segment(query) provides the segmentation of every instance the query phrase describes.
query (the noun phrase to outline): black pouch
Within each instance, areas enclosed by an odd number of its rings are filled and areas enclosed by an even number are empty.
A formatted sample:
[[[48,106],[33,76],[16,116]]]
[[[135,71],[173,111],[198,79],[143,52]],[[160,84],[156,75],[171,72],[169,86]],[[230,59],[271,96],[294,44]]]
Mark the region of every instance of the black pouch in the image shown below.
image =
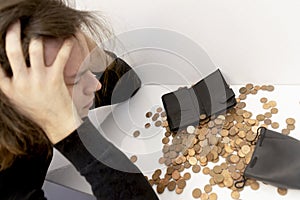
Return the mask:
[[[205,114],[206,117],[210,117],[211,115],[219,113],[228,109],[236,105],[235,95],[232,89],[229,87],[221,73],[220,70],[217,70],[197,83],[190,88],[184,88],[185,92],[181,91],[182,89],[166,94],[162,96],[162,101],[167,114],[167,118],[169,125],[171,131],[176,131],[189,125],[195,124],[199,123],[200,118],[199,118],[201,114]]]
[[[106,51],[110,56],[114,58],[114,61],[106,68],[104,72],[96,73],[95,74],[98,78],[103,87],[100,90],[96,92],[95,97],[96,95],[95,107],[97,107],[119,103],[127,100],[135,94],[141,86],[141,81],[136,73],[125,61],[118,57],[114,54]]]
[[[247,166],[244,172],[244,180],[237,182],[236,186],[240,188],[243,187],[245,182],[247,178],[252,178],[277,187],[281,188],[300,189],[300,158],[299,154],[300,150],[300,141],[292,137],[284,135],[280,133],[260,127],[257,134],[259,134],[259,138],[256,144],[256,146],[250,162]]]

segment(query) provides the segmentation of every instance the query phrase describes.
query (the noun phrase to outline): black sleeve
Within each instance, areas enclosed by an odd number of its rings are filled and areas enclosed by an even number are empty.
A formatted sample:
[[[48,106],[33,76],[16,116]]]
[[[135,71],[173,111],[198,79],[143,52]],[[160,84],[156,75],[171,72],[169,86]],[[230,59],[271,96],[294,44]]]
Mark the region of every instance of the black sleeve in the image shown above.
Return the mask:
[[[144,176],[134,164],[119,150],[111,143],[106,140],[91,123],[87,117],[83,124],[75,131],[62,141],[56,144],[55,147],[74,165],[81,175],[85,177],[92,187],[92,191],[97,198],[102,200],[127,199],[136,200],[143,199],[152,200],[157,200],[158,198],[150,185]],[[120,170],[120,168],[125,169],[127,170]]]

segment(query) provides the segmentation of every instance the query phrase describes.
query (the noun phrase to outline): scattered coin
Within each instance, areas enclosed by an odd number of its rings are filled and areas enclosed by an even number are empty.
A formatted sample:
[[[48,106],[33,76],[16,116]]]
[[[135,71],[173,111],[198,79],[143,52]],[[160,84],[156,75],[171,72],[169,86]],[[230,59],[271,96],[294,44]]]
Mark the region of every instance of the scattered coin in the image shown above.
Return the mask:
[[[150,123],[146,123],[145,126],[145,128],[148,128],[152,125]]]
[[[137,157],[138,156],[134,155],[130,157],[131,162],[134,163],[137,161]]]
[[[196,188],[195,188],[192,193],[192,194],[195,199],[200,198],[202,193],[201,190],[202,189]]]
[[[133,135],[134,137],[138,137],[140,135],[140,131],[136,130],[137,131],[134,131]]]
[[[277,190],[279,194],[283,196],[287,194],[287,189],[282,188],[278,188]]]
[[[291,118],[287,118],[286,121],[287,124],[292,124],[290,125],[295,124],[295,119]]]
[[[148,118],[150,118],[152,116],[152,112],[147,112],[145,116]]]

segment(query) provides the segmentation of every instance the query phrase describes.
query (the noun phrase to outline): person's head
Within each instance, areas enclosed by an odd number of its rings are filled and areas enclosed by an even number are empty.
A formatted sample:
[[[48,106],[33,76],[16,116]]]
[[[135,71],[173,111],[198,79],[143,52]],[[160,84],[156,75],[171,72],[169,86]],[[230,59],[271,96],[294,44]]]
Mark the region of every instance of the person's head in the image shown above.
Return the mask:
[[[8,76],[13,76],[12,72],[5,50],[5,38],[8,27],[14,22],[19,19],[21,23],[21,34],[23,51],[28,67],[30,67],[28,51],[29,43],[32,38],[42,37],[44,42],[44,59],[46,65],[51,65],[55,58],[63,42],[66,38],[73,37],[77,38],[69,59],[65,66],[64,73],[65,82],[73,99],[78,112],[82,117],[86,116],[89,109],[90,102],[93,101],[95,91],[100,89],[101,85],[89,70],[89,46],[86,39],[86,34],[96,36],[98,40],[109,33],[106,27],[98,20],[96,16],[89,12],[76,10],[69,7],[61,0],[0,0],[0,64]],[[26,154],[40,152],[35,146],[47,147],[50,153],[51,145],[41,129],[32,121],[21,114],[12,104],[6,96],[0,91],[0,119],[1,123],[0,132],[0,170],[8,167],[12,163],[16,156]]]

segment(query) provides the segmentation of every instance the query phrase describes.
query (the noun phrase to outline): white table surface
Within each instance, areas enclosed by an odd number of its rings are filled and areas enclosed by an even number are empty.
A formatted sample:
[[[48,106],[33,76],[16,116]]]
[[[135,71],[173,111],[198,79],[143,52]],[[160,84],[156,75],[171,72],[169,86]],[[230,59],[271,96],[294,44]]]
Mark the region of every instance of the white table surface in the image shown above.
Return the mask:
[[[145,113],[150,110],[154,110],[157,106],[162,106],[161,95],[170,91],[176,90],[179,87],[175,85],[170,86],[148,85],[144,85],[133,98],[126,102],[115,106],[98,108],[89,113],[89,117],[102,134],[124,152],[129,158],[132,154],[138,156],[137,166],[142,170],[144,174],[150,177],[155,169],[161,168],[164,174],[166,167],[158,163],[158,159],[162,156],[161,150],[163,145],[161,140],[164,136],[164,128],[160,127],[158,128],[153,125],[148,129],[144,129],[144,124],[152,120],[145,118]],[[274,100],[277,102],[278,114],[272,116],[272,121],[278,122],[281,126],[276,130],[279,132],[286,126],[285,119],[291,117],[296,118],[296,129],[291,132],[290,136],[300,139],[300,130],[297,126],[300,118],[300,86],[292,86],[288,85],[276,86],[274,92],[259,91],[257,95],[249,95],[245,101],[247,105],[245,109],[252,112],[254,117],[258,114],[262,114],[266,112],[259,101],[260,97],[266,97],[270,100]],[[86,182],[75,170],[71,165],[66,167],[57,169],[49,173],[47,177],[48,179],[84,192],[91,193],[90,187]],[[246,187],[241,193],[240,199],[246,200],[259,199],[286,200],[295,200],[300,198],[300,190],[289,190],[286,196],[280,196],[277,192],[277,188],[272,186],[260,183],[260,189],[256,191],[251,190],[250,187]],[[192,176],[182,194],[178,195],[174,191],[170,192],[166,189],[163,194],[158,195],[160,199],[164,200],[175,199],[181,200],[193,199],[192,194],[193,189],[197,187],[203,191],[204,186],[209,183],[210,175],[203,175],[202,171],[196,175],[189,169],[182,173],[190,172]],[[230,199],[231,190],[224,188],[220,188],[217,186],[213,186],[213,192],[217,193],[219,200]],[[137,138],[132,137],[133,130],[139,130],[142,134]],[[238,97],[239,84],[232,86],[232,88]],[[209,167],[215,166],[215,163],[209,163]],[[154,187],[155,192],[157,187]]]

